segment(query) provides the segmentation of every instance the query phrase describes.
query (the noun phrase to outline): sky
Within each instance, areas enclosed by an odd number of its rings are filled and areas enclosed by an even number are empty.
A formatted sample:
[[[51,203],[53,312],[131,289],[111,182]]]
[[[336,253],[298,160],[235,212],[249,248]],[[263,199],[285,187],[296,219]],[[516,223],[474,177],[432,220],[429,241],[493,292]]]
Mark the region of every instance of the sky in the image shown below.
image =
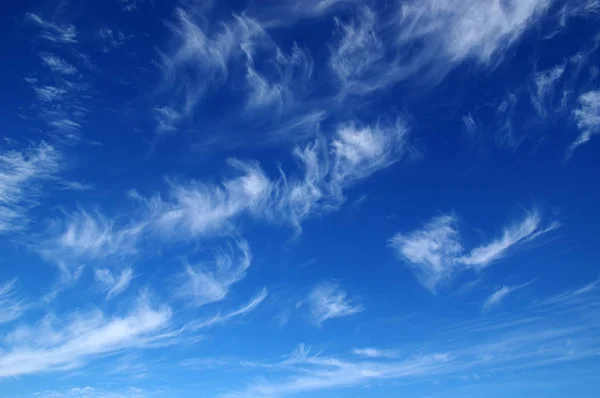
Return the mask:
[[[600,0],[282,0],[278,1],[124,0],[3,1],[0,7],[0,367],[0,396],[50,398],[298,398],[595,397],[600,386],[600,178]]]

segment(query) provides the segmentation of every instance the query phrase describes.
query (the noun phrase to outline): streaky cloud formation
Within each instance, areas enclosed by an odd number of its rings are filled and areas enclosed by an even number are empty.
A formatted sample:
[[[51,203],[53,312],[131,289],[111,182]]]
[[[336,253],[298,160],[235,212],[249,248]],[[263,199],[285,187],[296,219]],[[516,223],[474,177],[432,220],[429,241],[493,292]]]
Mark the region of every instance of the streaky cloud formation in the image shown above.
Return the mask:
[[[176,335],[169,330],[171,314],[171,309],[167,306],[152,307],[147,297],[142,295],[128,314],[124,316],[107,318],[105,314],[98,310],[74,316],[70,319],[61,319],[48,315],[34,327],[18,327],[3,338],[2,346],[7,347],[0,355],[0,378],[10,377],[43,372],[62,371],[81,367],[89,360],[95,357],[112,353],[128,348],[138,348],[159,344],[169,344]]]
[[[20,149],[0,150],[0,234],[23,229],[29,222],[28,211],[36,206],[42,184],[49,182],[56,178],[61,167],[62,155],[54,146],[42,142]]]
[[[596,396],[600,363],[600,258],[595,237],[599,235],[596,136],[600,129],[600,0],[282,0],[278,2],[170,0],[30,0],[25,7],[4,7],[0,102],[3,127],[0,149],[0,393],[16,398],[157,398],[458,397],[505,396],[562,398],[569,395]],[[516,203],[540,204],[506,218]]]
[[[16,289],[17,279],[12,279],[12,280],[0,283],[0,325],[11,322],[19,318],[24,313],[28,306],[28,304],[22,299],[18,299],[16,295]]]
[[[311,314],[314,321],[317,325],[321,325],[325,321],[330,319],[344,317],[358,313],[364,310],[363,306],[352,299],[347,298],[347,294],[337,283],[329,282],[324,282],[315,286],[307,298],[307,302],[310,308]]]
[[[221,250],[215,250],[214,256],[214,260],[207,264],[202,263],[194,265],[186,264],[185,269],[185,273],[182,277],[183,281],[177,290],[176,295],[190,300],[191,304],[198,307],[211,303],[222,301],[228,294],[232,286],[242,280],[251,264],[252,260],[249,245],[245,240],[237,239],[227,247]]]
[[[28,20],[38,25],[41,29],[40,37],[53,42],[69,44],[76,43],[77,41],[77,31],[74,25],[70,24],[57,24],[43,19],[40,15],[33,13],[28,13],[26,16]]]
[[[533,281],[516,286],[503,286],[499,289],[492,293],[484,303],[484,308],[489,309],[500,304],[507,296],[515,291],[530,285]]]
[[[579,108],[574,111],[573,114],[577,123],[580,133],[574,142],[570,146],[568,154],[570,156],[575,149],[589,141],[592,137],[600,132],[600,91],[590,91],[579,96]]]
[[[374,348],[357,348],[352,350],[352,353],[359,356],[370,358],[397,358],[399,355],[399,353],[393,350],[385,350]]]
[[[389,240],[389,245],[395,249],[400,258],[416,270],[419,279],[423,285],[431,291],[435,291],[438,285],[451,279],[458,273],[470,268],[475,269],[482,269],[509,254],[512,249],[531,241],[559,227],[559,223],[555,221],[545,225],[538,211],[534,210],[527,213],[524,219],[505,227],[501,237],[481,246],[473,248],[466,253],[457,224],[459,220],[453,215],[444,215],[435,217],[422,228],[406,234],[397,234]]]
[[[43,62],[48,68],[54,72],[65,75],[71,75],[77,73],[77,69],[75,67],[59,57],[55,55],[48,53],[41,53],[40,56]]]
[[[279,369],[285,375],[259,380],[238,391],[220,394],[219,398],[248,398],[285,397],[304,393],[331,392],[355,386],[364,386],[387,380],[404,380],[430,382],[434,381],[454,380],[460,375],[484,372],[501,372],[541,368],[562,363],[571,363],[586,358],[591,359],[597,354],[598,340],[591,337],[598,333],[598,324],[588,325],[585,316],[577,316],[569,326],[553,324],[553,318],[561,316],[555,312],[548,318],[548,311],[555,310],[555,304],[546,302],[533,312],[516,311],[507,316],[496,316],[485,321],[479,320],[447,328],[427,344],[429,353],[424,353],[421,347],[402,355],[394,356],[380,356],[378,349],[354,352],[365,359],[348,358],[341,356],[326,356],[321,353],[310,355],[310,349],[303,345],[299,346],[287,361],[263,364],[271,369]],[[586,300],[571,304],[568,311],[582,311],[590,316],[590,304],[598,303],[598,297],[589,290],[581,294]],[[456,336],[464,343],[456,347]],[[565,291],[564,296],[572,294]]]
[[[74,269],[95,261],[116,258],[120,259],[136,254],[138,240],[141,236],[144,225],[140,224],[122,225],[116,225],[116,221],[108,219],[98,211],[90,212],[80,209],[77,213],[69,214],[62,220],[55,220],[47,233],[47,238],[38,248],[43,257],[57,264],[67,277]]]
[[[268,294],[267,289],[263,288],[259,293],[246,304],[235,310],[224,314],[218,313],[214,316],[206,320],[193,322],[186,326],[193,330],[198,330],[208,328],[217,325],[225,324],[235,318],[243,316],[251,312],[255,309],[267,298]]]
[[[103,290],[107,291],[106,296],[107,300],[112,298],[124,292],[128,288],[133,277],[133,268],[127,268],[123,270],[117,279],[109,269],[95,269],[95,278],[99,283]]]

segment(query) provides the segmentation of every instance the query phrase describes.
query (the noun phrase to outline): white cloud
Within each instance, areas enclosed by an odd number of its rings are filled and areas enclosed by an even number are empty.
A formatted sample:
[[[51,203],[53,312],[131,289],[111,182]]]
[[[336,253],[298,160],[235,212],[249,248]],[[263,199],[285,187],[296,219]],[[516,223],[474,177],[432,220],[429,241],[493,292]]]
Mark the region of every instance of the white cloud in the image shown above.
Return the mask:
[[[450,279],[457,270],[455,264],[458,257],[464,249],[461,243],[460,234],[457,227],[457,218],[452,215],[437,216],[426,223],[423,228],[407,234],[396,234],[389,242],[401,258],[417,270],[419,279],[424,286],[433,291],[440,282]]]
[[[467,132],[471,137],[475,137],[478,131],[478,126],[477,124],[470,113],[469,114],[463,117],[462,120],[463,123]]]
[[[387,359],[396,358],[399,356],[398,352],[393,350],[385,350],[374,348],[361,348],[359,349],[352,349],[352,353],[359,356],[370,358],[389,358]]]
[[[355,93],[364,94],[389,87],[401,81],[406,81],[421,88],[437,84],[454,68],[467,61],[472,61],[482,68],[493,68],[501,61],[508,50],[517,43],[526,31],[535,26],[550,7],[552,0],[509,0],[505,1],[471,0],[411,0],[398,3],[397,11],[386,9],[378,16],[365,7],[361,9],[355,19],[350,21],[336,20],[337,29],[335,39],[331,46],[330,68],[342,83],[341,94]]]
[[[137,251],[137,244],[145,226],[145,223],[131,224],[121,224],[107,218],[97,211],[91,213],[82,209],[72,214],[68,214],[65,219],[55,222],[47,233],[47,238],[39,245],[39,250],[46,259],[56,262],[60,266],[66,277],[70,275],[74,267],[78,267],[97,260],[105,260],[111,258],[121,259],[127,256],[135,255]]]
[[[148,398],[155,395],[150,391],[135,387],[131,387],[123,389],[113,389],[109,390],[87,386],[85,387],[73,387],[63,391],[57,391],[55,390],[38,392],[34,394],[35,397],[44,398]]]
[[[0,151],[0,233],[23,229],[28,222],[27,215],[28,210],[36,206],[40,191],[40,185],[44,182],[54,179],[60,167],[61,154],[52,146],[42,142],[36,145],[20,150],[10,150]]]
[[[259,306],[266,298],[268,294],[267,289],[263,288],[258,295],[251,299],[248,303],[236,310],[224,314],[218,313],[214,316],[204,321],[192,322],[187,326],[192,330],[197,330],[211,327],[215,325],[219,325],[224,324],[237,317],[243,316],[251,312]]]
[[[225,83],[228,75],[228,62],[235,52],[241,54],[240,42],[249,41],[242,35],[249,35],[257,33],[241,30],[241,25],[230,26],[224,23],[219,25],[220,29],[211,34],[207,32],[209,28],[203,28],[200,22],[196,21],[194,13],[179,7],[175,10],[176,21],[167,23],[173,37],[173,46],[167,53],[162,55],[162,62],[161,66],[164,78],[161,90],[174,89],[182,94],[176,97],[176,101],[167,107],[186,117],[191,112],[208,91],[218,88]]]
[[[77,73],[77,69],[75,67],[59,57],[52,54],[46,53],[41,53],[40,56],[45,66],[54,72],[65,75],[71,75]]]
[[[295,97],[305,91],[313,71],[313,61],[307,51],[299,48],[295,43],[289,55],[282,52],[277,46],[273,45],[268,56],[264,56],[261,62],[271,66],[268,71],[262,72],[258,71],[254,64],[251,44],[242,45],[247,57],[246,66],[246,80],[248,84],[248,90],[247,107],[250,112],[260,108],[269,107],[281,112],[289,109],[294,103]]]
[[[95,358],[125,349],[140,348],[152,345],[169,343],[174,334],[168,330],[172,310],[166,306],[152,308],[146,296],[142,296],[132,310],[125,316],[120,317],[116,316],[108,317],[100,311],[96,311],[75,315],[69,319],[60,320],[53,316],[48,316],[32,327],[21,326],[15,329],[3,339],[4,350],[0,351],[0,378],[79,368]]]
[[[103,290],[107,291],[106,296],[107,300],[124,292],[128,288],[133,277],[133,268],[127,268],[123,269],[120,275],[116,279],[110,269],[95,269],[95,279],[101,286]]]
[[[355,300],[348,299],[346,292],[335,283],[320,283],[313,289],[307,298],[307,302],[310,307],[312,318],[317,325],[321,325],[325,320],[353,315],[364,310],[362,305],[354,303]]]
[[[530,241],[538,237],[559,227],[559,222],[553,222],[547,225],[543,224],[541,217],[537,211],[532,211],[527,213],[524,219],[504,228],[501,237],[487,244],[472,249],[469,254],[460,258],[459,262],[463,263],[469,266],[485,267],[508,254],[508,250],[518,244]]]
[[[410,44],[420,40],[424,47],[417,51],[414,62],[422,63],[434,57],[440,57],[446,62],[455,63],[468,59],[473,59],[482,64],[489,64],[504,55],[505,51],[521,37],[523,33],[539,20],[551,5],[551,0],[509,0],[505,2],[481,0],[468,0],[464,1],[450,0],[427,0],[423,1],[411,1],[401,3],[398,25],[399,31],[398,41],[402,44]]]
[[[335,395],[333,390],[351,387],[377,385],[386,381],[427,383],[454,380],[465,375],[476,373],[495,374],[499,372],[515,372],[572,363],[597,357],[600,344],[596,339],[600,326],[599,322],[590,322],[594,317],[598,303],[598,295],[591,294],[593,290],[587,289],[578,296],[588,298],[576,304],[567,311],[558,311],[563,302],[557,303],[546,302],[537,308],[523,306],[499,315],[490,312],[484,319],[453,323],[441,328],[426,340],[420,340],[414,345],[407,344],[402,356],[383,355],[391,352],[377,348],[370,348],[354,351],[352,356],[326,356],[321,353],[311,354],[310,348],[302,344],[285,361],[262,362],[254,367],[265,369],[264,374],[245,388],[222,394],[219,398],[275,398],[291,396],[296,394]],[[426,323],[424,327],[429,331],[431,326]]]
[[[276,4],[260,10],[259,18],[264,25],[268,27],[275,27],[289,25],[303,19],[319,18],[331,13],[342,6],[347,5],[352,5],[357,0],[282,0]]]
[[[55,42],[66,43],[73,43],[77,42],[77,32],[75,26],[70,24],[63,24],[65,25],[58,24],[45,20],[37,14],[31,13],[26,14],[27,19],[38,25],[42,30],[39,37]]]
[[[534,77],[534,82],[535,90],[530,94],[531,101],[539,116],[544,117],[548,114],[549,108],[551,106],[556,88],[556,82],[560,79],[563,74],[566,66],[564,65],[558,65],[550,69],[536,73]]]
[[[530,285],[534,281],[530,281],[521,285],[515,286],[503,286],[490,295],[483,305],[485,309],[489,309],[492,307],[499,305],[501,301],[505,299],[507,296],[515,291]]]
[[[172,132],[177,130],[177,124],[181,117],[181,115],[171,107],[165,107],[156,107],[153,109],[154,113],[154,117],[157,123],[156,132],[163,133]]]
[[[600,133],[600,91],[590,91],[583,94],[579,98],[579,108],[573,112],[580,133],[576,140],[571,145],[569,149],[569,155],[578,147],[589,141],[593,135]]]
[[[218,302],[224,299],[233,285],[245,278],[247,269],[250,267],[252,259],[248,243],[244,240],[238,239],[224,249],[220,250],[215,250],[214,256],[214,260],[208,263],[202,263],[193,265],[187,264],[185,270],[181,283],[175,295],[191,300],[192,304],[199,307],[211,303]]]
[[[345,201],[344,190],[377,172],[390,166],[411,154],[411,148],[407,139],[408,129],[400,119],[395,125],[360,126],[353,124],[340,125],[328,144],[322,137],[307,146],[295,148],[294,154],[304,169],[303,178],[294,178],[287,175],[282,171],[282,178],[273,185],[270,203],[266,210],[267,218],[275,220],[286,220],[299,229],[302,221],[311,215],[320,214],[337,209]]]
[[[435,291],[439,284],[450,279],[457,273],[469,268],[484,268],[507,255],[509,251],[535,239],[542,235],[559,227],[557,222],[543,224],[541,217],[537,211],[532,211],[527,213],[524,219],[504,228],[501,237],[481,246],[473,248],[466,253],[457,225],[457,219],[452,215],[439,216],[426,223],[424,227],[407,234],[397,234],[390,239],[389,243],[403,260],[417,271],[417,275],[421,283],[431,291]]]
[[[63,88],[45,85],[47,86],[35,87],[33,88],[37,95],[40,100],[45,102],[49,102],[60,101],[68,91]]]
[[[377,15],[366,6],[359,9],[356,20],[345,23],[340,19],[335,19],[337,42],[330,46],[331,51],[329,66],[342,85],[342,91],[351,93],[360,94],[378,89],[382,85],[387,84],[386,79],[382,79],[382,75],[386,75],[389,69],[385,57],[386,48],[378,36],[378,26]]]
[[[16,286],[17,280],[13,279],[0,285],[0,325],[11,322],[19,318],[24,313],[28,306],[25,301],[16,297]]]
[[[165,236],[189,238],[217,233],[226,230],[232,230],[231,221],[243,213],[258,208],[264,199],[270,194],[270,182],[259,167],[255,164],[248,164],[237,161],[229,162],[241,175],[225,181],[219,185],[209,184],[192,181],[185,183],[179,183],[169,180],[169,197],[165,200],[158,196],[146,201],[151,214],[152,225],[154,229]]]
[[[121,5],[123,11],[129,11],[127,12],[138,10],[142,2],[143,4],[145,0],[118,0],[118,1]]]

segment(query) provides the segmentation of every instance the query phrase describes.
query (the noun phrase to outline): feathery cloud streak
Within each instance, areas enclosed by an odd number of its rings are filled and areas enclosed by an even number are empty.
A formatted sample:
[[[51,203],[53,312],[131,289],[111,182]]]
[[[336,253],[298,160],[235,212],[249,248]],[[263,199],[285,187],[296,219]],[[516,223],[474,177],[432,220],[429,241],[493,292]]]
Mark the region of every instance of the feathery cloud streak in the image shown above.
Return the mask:
[[[140,348],[153,344],[167,344],[174,335],[168,330],[172,310],[165,305],[154,309],[143,295],[127,316],[109,318],[100,311],[94,311],[76,316],[69,320],[60,320],[53,316],[47,316],[35,327],[18,327],[8,334],[0,343],[5,349],[0,352],[0,378],[29,374],[79,368],[93,358],[128,348]]]
[[[450,279],[457,273],[469,268],[480,269],[485,267],[507,255],[510,250],[517,247],[559,227],[557,222],[544,224],[538,212],[534,210],[526,214],[524,219],[504,228],[502,236],[488,243],[465,252],[457,223],[457,218],[453,215],[447,215],[439,216],[426,223],[424,227],[407,234],[397,234],[389,240],[390,246],[395,249],[400,258],[416,270],[417,276],[423,285],[434,292],[439,284]]]
[[[23,229],[28,222],[28,211],[37,205],[41,185],[54,179],[61,166],[61,153],[51,145],[42,142],[20,150],[0,150],[0,234]]]
[[[363,306],[354,302],[355,300],[347,299],[347,294],[344,290],[340,288],[337,283],[321,283],[314,287],[307,299],[314,322],[319,325],[329,319],[344,317],[358,313],[364,310]]]

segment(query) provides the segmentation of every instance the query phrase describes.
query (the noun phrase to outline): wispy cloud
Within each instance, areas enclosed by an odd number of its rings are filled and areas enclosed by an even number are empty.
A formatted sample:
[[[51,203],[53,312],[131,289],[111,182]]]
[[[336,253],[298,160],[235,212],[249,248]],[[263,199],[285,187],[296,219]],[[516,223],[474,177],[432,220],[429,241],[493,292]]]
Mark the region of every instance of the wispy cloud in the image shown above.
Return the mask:
[[[412,267],[418,271],[418,277],[423,285],[433,291],[439,283],[450,278],[456,272],[455,262],[464,249],[462,245],[457,225],[457,218],[453,215],[442,215],[434,218],[426,223],[424,227],[408,234],[396,234],[388,243],[396,250],[398,255]]]
[[[599,322],[589,322],[595,312],[589,304],[598,304],[598,295],[589,297],[591,290],[586,290],[581,296],[588,296],[588,300],[566,312],[558,312],[556,305],[548,302],[534,311],[524,306],[512,312],[508,316],[489,314],[485,320],[477,319],[465,324],[447,327],[432,336],[432,340],[418,344],[418,348],[411,347],[402,355],[380,355],[391,353],[387,350],[372,348],[354,350],[351,356],[327,356],[322,353],[311,354],[311,349],[301,344],[286,361],[263,363],[262,367],[269,370],[264,377],[237,391],[222,394],[220,398],[269,398],[330,391],[355,386],[364,386],[387,380],[437,382],[482,372],[488,373],[527,370],[586,360],[596,357],[600,346],[596,338],[600,326]],[[274,370],[285,372],[283,376],[269,378]],[[568,327],[556,326],[566,322]]]
[[[42,60],[44,65],[54,72],[65,75],[71,75],[77,73],[77,69],[72,65],[67,62],[61,58],[55,55],[48,53],[41,53],[40,56]]]
[[[268,218],[288,221],[299,229],[302,221],[312,215],[319,214],[336,209],[345,201],[344,190],[377,172],[388,167],[401,160],[412,156],[412,149],[407,137],[409,130],[402,120],[398,120],[396,124],[388,125],[362,126],[354,124],[346,124],[340,125],[328,145],[322,137],[307,146],[295,148],[294,154],[304,169],[304,175],[301,179],[286,175],[282,170],[282,178],[273,185],[270,205],[266,213]]]
[[[32,327],[20,326],[4,337],[1,344],[5,348],[0,355],[0,378],[54,371],[79,368],[92,359],[128,348],[140,348],[155,344],[167,344],[174,335],[169,329],[172,309],[164,305],[153,309],[146,296],[141,296],[134,308],[127,315],[120,317],[116,316],[108,317],[100,311],[96,311],[75,315],[70,319],[58,319],[53,316],[48,316]]]
[[[436,217],[430,221],[422,228],[407,234],[397,234],[389,240],[389,244],[396,250],[398,255],[412,267],[416,269],[418,277],[423,285],[434,292],[439,284],[450,279],[457,273],[469,268],[484,268],[507,255],[509,251],[535,239],[559,227],[556,221],[544,224],[540,214],[535,210],[526,214],[525,218],[504,228],[501,237],[481,246],[473,248],[465,253],[455,215],[445,215]]]
[[[50,145],[43,142],[20,150],[8,150],[0,151],[0,233],[5,233],[15,230],[23,229],[29,222],[27,215],[28,210],[36,206],[40,191],[41,184],[54,179],[61,166],[61,153]]]
[[[438,1],[436,0],[403,2],[400,6],[398,24],[399,33],[398,42],[402,45],[421,40],[424,44],[423,48],[417,51],[409,65],[420,66],[426,63],[443,61],[452,64],[468,59],[473,59],[482,64],[491,64],[504,55],[505,51],[521,37],[523,33],[536,23],[552,4],[549,0],[534,0],[524,1],[510,0],[505,4],[476,0],[469,0],[458,3],[451,0]]]
[[[358,313],[365,309],[361,304],[355,303],[356,300],[347,298],[347,294],[337,283],[329,282],[317,284],[307,298],[307,302],[310,308],[311,314],[314,321],[318,326],[329,319],[344,317]]]
[[[530,241],[538,237],[559,227],[559,223],[555,221],[545,225],[538,211],[534,210],[527,213],[525,218],[504,228],[501,237],[487,244],[472,249],[469,254],[460,258],[460,262],[470,266],[485,267],[508,254],[508,251],[516,245]]]
[[[67,90],[63,88],[53,86],[45,85],[47,86],[35,87],[34,86],[34,90],[41,101],[48,102],[60,101],[67,92]]]
[[[437,84],[453,69],[464,62],[472,61],[482,68],[491,69],[500,63],[509,49],[520,40],[524,33],[536,25],[551,6],[552,0],[532,0],[526,1],[510,0],[506,3],[472,0],[457,2],[453,0],[400,1],[395,10],[390,7],[382,14],[377,15],[366,7],[361,9],[353,20],[336,19],[336,37],[331,46],[330,67],[342,84],[342,93],[364,94],[383,89],[400,82],[407,82],[425,87]]]
[[[208,328],[217,325],[225,324],[235,318],[243,316],[251,312],[259,306],[266,298],[268,294],[267,289],[263,288],[260,293],[250,300],[249,302],[238,309],[224,314],[218,313],[214,316],[204,321],[193,322],[188,325],[191,330],[198,330]]]
[[[386,47],[380,39],[377,29],[379,25],[376,14],[366,6],[360,9],[355,20],[346,23],[340,19],[335,19],[337,43],[331,45],[331,53],[329,61],[329,66],[342,85],[342,93],[364,94],[375,90],[388,83],[382,76],[388,73],[389,67],[385,59]]]
[[[248,244],[245,240],[239,239],[233,242],[223,249],[214,251],[214,259],[210,262],[202,263],[193,265],[187,264],[179,287],[176,292],[177,296],[189,299],[194,306],[202,306],[207,304],[221,301],[227,296],[231,286],[245,278],[247,269],[251,266],[252,258]]]
[[[46,20],[37,14],[33,13],[27,13],[26,16],[28,20],[38,25],[41,29],[40,37],[54,42],[65,43],[73,43],[77,42],[77,31],[74,25],[70,24],[57,24]]]
[[[123,46],[130,37],[126,36],[123,32],[119,30],[115,31],[109,28],[101,28],[98,32],[98,36],[102,41],[104,45],[103,52],[108,52],[119,47]]]
[[[490,295],[486,300],[483,305],[485,309],[489,309],[500,304],[501,301],[505,299],[508,295],[533,283],[533,281],[532,281],[516,286],[503,286]]]
[[[135,254],[137,249],[137,244],[145,224],[121,224],[107,218],[98,211],[90,212],[81,209],[73,214],[67,214],[63,220],[56,220],[46,234],[46,239],[40,244],[38,249],[45,258],[58,264],[66,276],[70,275],[74,267],[78,267],[97,260],[106,260],[112,258],[122,259]]]
[[[123,10],[129,12],[134,11],[139,9],[140,5],[140,4],[144,3],[145,0],[118,0]]]
[[[196,181],[182,182],[168,181],[169,185],[168,197],[164,199],[159,196],[149,199],[143,199],[148,207],[154,230],[166,237],[185,237],[204,236],[233,229],[231,222],[242,214],[257,209],[269,194],[271,188],[269,180],[257,164],[249,164],[236,161],[229,162],[239,174],[238,177],[227,179],[218,185],[202,183]]]
[[[565,64],[561,65],[558,65],[550,69],[536,73],[534,77],[534,91],[533,89],[530,96],[532,104],[540,117],[544,117],[552,110],[551,106],[553,101],[556,90],[556,84],[563,74],[565,70]]]
[[[17,279],[14,279],[0,284],[0,325],[11,322],[19,318],[24,313],[28,306],[25,301],[16,297],[16,289]]]
[[[153,392],[135,387],[130,387],[122,389],[106,389],[88,386],[84,387],[74,387],[61,391],[53,390],[45,391],[41,391],[34,394],[35,397],[44,398],[148,398],[156,395]]]
[[[389,358],[387,359],[396,358],[400,355],[396,350],[388,350],[373,348],[358,348],[352,350],[352,353],[359,356],[370,358]]]
[[[568,151],[568,156],[570,156],[575,149],[589,141],[592,137],[600,132],[600,91],[590,91],[579,96],[579,107],[573,113],[575,119],[580,133],[576,140],[571,145]]]
[[[124,292],[128,288],[133,277],[133,268],[127,268],[123,269],[118,277],[115,277],[111,271],[103,268],[103,269],[95,269],[95,279],[100,284],[102,289],[106,291],[106,300],[110,299]]]

